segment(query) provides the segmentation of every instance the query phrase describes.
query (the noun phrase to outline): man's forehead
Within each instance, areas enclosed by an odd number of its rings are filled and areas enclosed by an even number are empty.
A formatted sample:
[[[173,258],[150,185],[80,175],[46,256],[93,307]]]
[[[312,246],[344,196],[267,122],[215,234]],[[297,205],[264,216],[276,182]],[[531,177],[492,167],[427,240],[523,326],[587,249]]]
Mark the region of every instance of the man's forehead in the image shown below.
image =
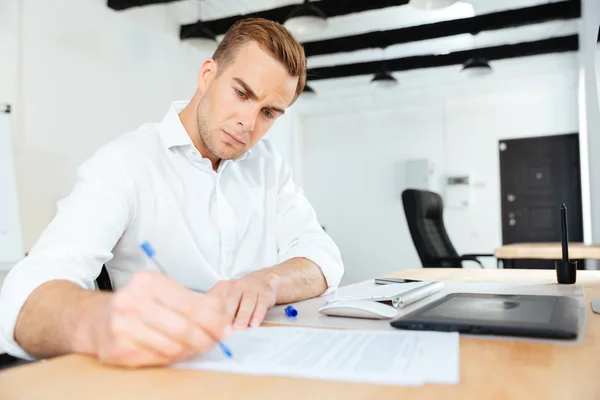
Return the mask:
[[[290,104],[295,94],[299,77],[295,77],[291,76],[284,65],[254,43],[246,43],[237,51],[232,63],[225,68],[228,70],[223,73],[227,78],[239,82],[241,80],[260,98],[267,96],[271,97],[274,95],[286,107]]]

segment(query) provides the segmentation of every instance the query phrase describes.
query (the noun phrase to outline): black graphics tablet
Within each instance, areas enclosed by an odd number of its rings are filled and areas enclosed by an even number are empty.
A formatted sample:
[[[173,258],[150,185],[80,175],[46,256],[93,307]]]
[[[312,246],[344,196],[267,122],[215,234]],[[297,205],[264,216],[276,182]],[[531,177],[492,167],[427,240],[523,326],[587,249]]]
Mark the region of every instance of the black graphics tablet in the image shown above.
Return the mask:
[[[573,339],[578,335],[579,303],[576,299],[565,296],[548,296],[528,295],[453,293],[441,298],[391,322],[393,327],[402,329],[444,331],[456,331],[461,333],[544,338]]]

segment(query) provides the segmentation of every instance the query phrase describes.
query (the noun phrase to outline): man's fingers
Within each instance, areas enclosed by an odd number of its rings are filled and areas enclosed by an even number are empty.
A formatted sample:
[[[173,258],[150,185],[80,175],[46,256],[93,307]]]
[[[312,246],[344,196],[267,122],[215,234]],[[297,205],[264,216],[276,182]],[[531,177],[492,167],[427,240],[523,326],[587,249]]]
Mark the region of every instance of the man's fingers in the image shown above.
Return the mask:
[[[129,318],[125,317],[118,320],[123,322],[115,322],[114,330],[121,333],[124,337],[129,339],[139,347],[139,351],[146,351],[154,354],[157,358],[161,358],[172,361],[179,359],[189,348],[185,344],[170,337],[166,334],[147,324],[146,322],[134,317]],[[123,326],[115,326],[120,323]]]
[[[192,315],[198,296],[188,289],[171,279],[161,273],[154,271],[144,271],[134,275],[131,281],[139,297],[150,297],[157,302],[183,315]]]
[[[215,341],[223,338],[229,333],[231,321],[224,313],[223,309],[224,300],[221,298],[197,295],[167,278],[173,285],[168,285],[170,290],[157,293],[152,284],[141,290],[133,290],[126,296],[122,296],[117,302],[116,307],[136,316],[148,325],[163,333],[175,341],[191,348],[205,351],[211,348]],[[179,298],[183,303],[172,308],[173,298]],[[158,279],[151,279],[153,284]],[[163,281],[161,276],[158,281]]]
[[[130,334],[126,334],[122,333],[114,340],[111,346],[98,354],[99,361],[104,364],[111,365],[116,365],[128,367],[163,365],[168,364],[169,358],[135,341]]]
[[[251,277],[230,281],[220,281],[206,294],[214,296],[222,296],[225,300],[225,311],[234,321],[234,328],[238,329],[242,329],[248,326],[259,326],[262,322],[268,310],[273,304],[275,300],[269,298],[268,292],[265,288],[264,282],[255,277]]]
[[[226,282],[224,280],[219,291],[224,301],[224,310],[225,314],[229,316],[231,322],[235,317],[239,307],[242,297],[244,293],[243,289],[238,285],[232,282]]]
[[[213,338],[213,342],[216,340],[221,340],[226,338],[231,335],[232,318],[224,312],[223,299],[204,295],[206,296],[198,296],[195,306],[194,319],[195,323],[199,326]]]
[[[230,289],[230,281],[224,280],[220,280],[214,285],[210,289],[207,293],[207,294],[217,296],[224,297]]]
[[[224,301],[224,312],[229,318],[231,323],[233,323],[239,308],[246,285],[237,280],[234,281],[219,281],[207,292],[207,296],[214,296],[222,298]]]
[[[258,299],[258,294],[250,292],[245,292],[242,297],[237,313],[235,320],[234,327],[236,329],[243,329],[248,327],[250,319],[254,312]]]
[[[99,345],[97,353],[101,362],[129,367],[140,366],[163,365],[192,357],[198,353],[208,351],[231,333],[232,317],[227,315],[224,308],[225,300],[222,296],[200,296],[161,274],[147,271],[134,274],[130,282],[114,294],[111,299],[108,316],[104,330],[104,342]]]
[[[260,326],[264,319],[266,314],[270,307],[270,300],[265,296],[259,296],[255,309],[250,321],[250,327],[256,327]]]

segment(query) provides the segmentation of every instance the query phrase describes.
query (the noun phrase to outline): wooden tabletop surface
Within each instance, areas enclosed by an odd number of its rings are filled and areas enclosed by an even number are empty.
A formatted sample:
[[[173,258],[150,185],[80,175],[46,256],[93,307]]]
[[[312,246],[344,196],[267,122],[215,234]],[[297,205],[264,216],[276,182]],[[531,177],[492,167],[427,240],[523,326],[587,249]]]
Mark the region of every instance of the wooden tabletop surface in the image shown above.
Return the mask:
[[[583,285],[587,302],[587,322],[583,344],[553,344],[525,341],[460,337],[460,383],[456,385],[427,384],[421,387],[401,387],[276,377],[245,376],[236,374],[161,368],[130,370],[101,366],[92,358],[76,355],[71,355],[9,369],[0,373],[0,399],[106,399],[218,399],[222,398],[251,399],[434,399],[600,399],[600,315],[592,313],[589,303],[589,299],[600,297],[600,271],[578,271],[577,280]],[[527,282],[545,284],[556,284],[555,272],[551,270],[441,269],[415,269],[398,272],[394,276],[430,280]]]
[[[555,243],[518,243],[505,245],[500,248],[495,250],[494,254],[497,259],[537,259],[562,260],[562,247],[560,242]],[[569,258],[573,260],[580,259],[600,259],[600,244],[588,245],[581,243],[570,243],[568,248],[569,250]]]

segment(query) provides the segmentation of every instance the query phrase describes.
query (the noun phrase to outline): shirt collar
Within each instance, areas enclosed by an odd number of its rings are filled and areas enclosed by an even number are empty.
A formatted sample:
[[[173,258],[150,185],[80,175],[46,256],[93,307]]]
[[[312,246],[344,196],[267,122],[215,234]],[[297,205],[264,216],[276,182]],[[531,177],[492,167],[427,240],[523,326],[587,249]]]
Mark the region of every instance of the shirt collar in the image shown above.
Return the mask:
[[[193,145],[193,142],[185,129],[180,119],[179,114],[187,104],[189,102],[183,101],[176,101],[171,104],[169,109],[163,118],[160,124],[160,135],[162,140],[167,148],[179,146]]]
[[[171,105],[169,109],[163,118],[160,124],[160,136],[165,145],[168,149],[179,146],[195,146],[181,121],[179,114],[185,107],[188,103],[188,101],[174,101]],[[242,161],[252,154],[252,149],[250,149],[238,157],[232,160],[234,162]]]

